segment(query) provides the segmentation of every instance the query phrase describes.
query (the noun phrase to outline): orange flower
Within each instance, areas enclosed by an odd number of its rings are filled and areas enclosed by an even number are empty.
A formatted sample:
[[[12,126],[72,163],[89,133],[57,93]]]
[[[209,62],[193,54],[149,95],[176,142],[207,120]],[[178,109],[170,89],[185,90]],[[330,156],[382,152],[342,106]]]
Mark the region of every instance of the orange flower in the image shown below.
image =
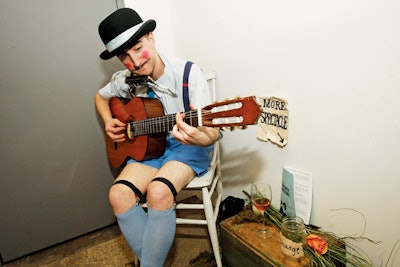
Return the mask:
[[[308,246],[312,248],[317,254],[321,255],[325,254],[328,250],[328,244],[324,239],[317,235],[312,235],[314,234],[307,236],[307,242]]]

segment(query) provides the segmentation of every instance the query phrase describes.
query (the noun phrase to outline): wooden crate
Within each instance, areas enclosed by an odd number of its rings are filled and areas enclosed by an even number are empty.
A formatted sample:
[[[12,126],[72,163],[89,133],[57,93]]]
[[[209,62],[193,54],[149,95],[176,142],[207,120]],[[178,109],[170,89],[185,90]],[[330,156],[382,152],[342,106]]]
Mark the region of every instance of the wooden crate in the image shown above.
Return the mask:
[[[272,233],[271,237],[267,239],[262,239],[256,236],[258,230],[263,226],[259,223],[251,222],[240,224],[236,224],[232,223],[234,216],[220,223],[220,238],[222,253],[222,258],[225,266],[230,267],[245,267],[278,266],[297,267],[308,266],[306,259],[303,259],[299,261],[289,259],[281,252],[280,243],[280,233],[277,228],[267,225],[268,231]]]
[[[305,258],[298,260],[289,259],[281,252],[280,241],[280,231],[275,227],[271,226],[267,226],[268,231],[272,233],[271,237],[267,239],[262,239],[256,236],[258,231],[263,226],[259,223],[253,222],[248,222],[240,224],[233,223],[235,216],[220,223],[220,238],[222,253],[222,259],[225,267],[252,267],[271,266],[275,267],[279,266],[292,267],[298,267],[309,266],[309,261]],[[343,263],[336,263],[336,266],[344,267]],[[327,239],[331,239],[332,237],[328,235]],[[339,243],[344,246],[342,242]]]

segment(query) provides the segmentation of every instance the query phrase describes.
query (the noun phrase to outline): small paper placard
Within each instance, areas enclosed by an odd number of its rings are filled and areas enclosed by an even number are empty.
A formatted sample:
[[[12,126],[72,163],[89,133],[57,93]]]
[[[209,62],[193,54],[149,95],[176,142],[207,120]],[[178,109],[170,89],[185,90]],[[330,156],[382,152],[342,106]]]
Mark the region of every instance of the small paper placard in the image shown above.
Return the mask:
[[[296,170],[288,167],[284,167],[283,170],[282,182],[281,197],[281,203],[280,212],[285,216],[295,216],[299,217],[303,220],[305,224],[309,224],[312,208],[312,178],[311,174],[301,171]]]
[[[261,103],[262,110],[260,118],[258,124],[260,127],[257,134],[257,138],[262,141],[270,141],[278,146],[283,147],[287,144],[288,140],[288,125],[289,121],[288,110],[288,104],[286,100],[280,98],[274,97],[260,97],[259,99]]]

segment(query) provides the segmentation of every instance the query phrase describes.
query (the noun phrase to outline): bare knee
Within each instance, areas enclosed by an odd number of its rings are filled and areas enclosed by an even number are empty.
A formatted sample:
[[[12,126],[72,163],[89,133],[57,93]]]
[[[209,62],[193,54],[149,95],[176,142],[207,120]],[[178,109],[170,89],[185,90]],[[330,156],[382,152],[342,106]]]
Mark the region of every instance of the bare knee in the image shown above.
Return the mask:
[[[164,184],[160,182],[152,182],[149,186],[147,192],[147,201],[152,209],[161,210],[165,210],[173,206],[175,199],[169,188]]]
[[[110,188],[109,193],[109,200],[111,205],[114,212],[114,213],[118,214],[123,213],[129,210],[132,206],[136,204],[136,197],[134,193],[134,192],[124,185],[116,184]]]

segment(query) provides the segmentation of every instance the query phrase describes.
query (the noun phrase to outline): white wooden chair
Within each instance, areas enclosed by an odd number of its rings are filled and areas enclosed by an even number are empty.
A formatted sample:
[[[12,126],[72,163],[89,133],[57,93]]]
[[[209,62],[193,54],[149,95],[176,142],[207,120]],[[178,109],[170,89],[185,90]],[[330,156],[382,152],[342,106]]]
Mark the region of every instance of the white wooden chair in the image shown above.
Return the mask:
[[[176,203],[176,210],[204,210],[205,219],[193,219],[177,217],[176,222],[179,224],[207,225],[209,235],[215,259],[218,267],[222,267],[221,257],[216,223],[218,215],[220,202],[221,202],[223,189],[221,180],[220,159],[219,141],[214,144],[214,148],[212,154],[212,159],[207,173],[200,178],[196,177],[188,184],[184,190],[197,190],[201,191],[202,200],[202,204],[194,204]],[[216,72],[215,71],[205,73],[208,81],[214,102],[216,97]]]

